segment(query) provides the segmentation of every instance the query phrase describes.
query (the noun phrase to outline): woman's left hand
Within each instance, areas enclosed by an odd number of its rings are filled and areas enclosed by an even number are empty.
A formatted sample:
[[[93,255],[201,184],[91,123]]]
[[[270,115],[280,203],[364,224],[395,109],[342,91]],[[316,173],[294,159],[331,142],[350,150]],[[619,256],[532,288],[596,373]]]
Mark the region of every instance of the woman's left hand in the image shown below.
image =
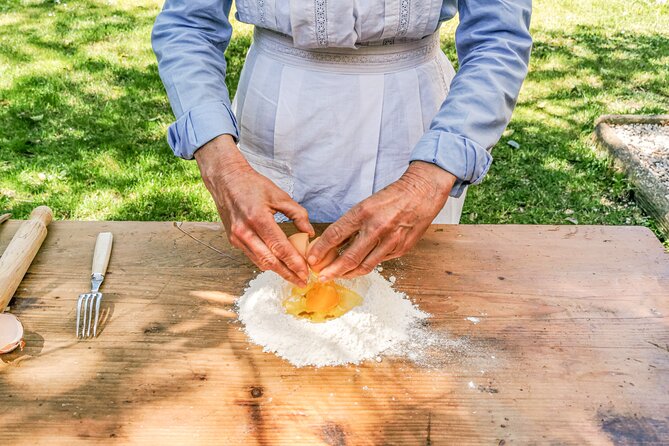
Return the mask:
[[[337,248],[349,240],[349,244],[336,259],[319,273],[320,280],[324,281],[340,277],[351,278],[369,273],[382,261],[402,256],[414,246],[443,207],[456,180],[455,176],[433,164],[419,161],[411,163],[401,178],[353,207],[337,221],[328,227],[310,251],[308,261],[310,265],[317,265],[330,250]]]

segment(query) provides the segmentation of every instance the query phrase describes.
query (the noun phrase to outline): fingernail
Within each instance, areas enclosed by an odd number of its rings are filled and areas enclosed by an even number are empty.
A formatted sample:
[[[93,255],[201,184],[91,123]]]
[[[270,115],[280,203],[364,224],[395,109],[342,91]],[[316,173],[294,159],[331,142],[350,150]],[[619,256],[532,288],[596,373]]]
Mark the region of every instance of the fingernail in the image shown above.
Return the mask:
[[[314,265],[317,261],[317,258],[314,256],[312,255],[308,257],[308,262],[310,265]]]
[[[324,283],[328,281],[327,277],[325,276],[319,276],[318,280],[320,281],[318,282]]]

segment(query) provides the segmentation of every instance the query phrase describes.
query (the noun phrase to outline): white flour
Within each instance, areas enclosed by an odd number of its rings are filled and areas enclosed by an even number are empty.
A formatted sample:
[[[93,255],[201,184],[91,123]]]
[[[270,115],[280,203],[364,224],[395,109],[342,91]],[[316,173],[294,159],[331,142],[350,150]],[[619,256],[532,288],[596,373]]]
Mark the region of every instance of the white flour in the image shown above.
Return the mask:
[[[264,272],[250,282],[249,286],[237,302],[239,319],[244,325],[244,330],[252,342],[261,346],[265,352],[273,352],[298,367],[311,365],[317,367],[356,364],[368,359],[375,359],[384,352],[394,355],[415,356],[422,343],[429,348],[435,341],[422,325],[430,315],[420,310],[402,293],[393,290],[391,283],[386,280],[375,270],[369,275],[355,279],[338,281],[343,285],[355,291],[363,297],[363,303],[340,317],[323,323],[315,323],[286,314],[281,302],[290,292],[291,285],[272,272]]]

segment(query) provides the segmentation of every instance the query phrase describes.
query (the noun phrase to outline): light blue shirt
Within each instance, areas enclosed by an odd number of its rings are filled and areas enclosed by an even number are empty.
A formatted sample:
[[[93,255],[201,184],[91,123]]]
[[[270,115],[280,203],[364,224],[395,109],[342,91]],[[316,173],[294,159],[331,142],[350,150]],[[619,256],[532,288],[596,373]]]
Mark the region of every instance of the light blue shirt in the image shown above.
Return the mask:
[[[434,163],[459,178],[450,195],[459,197],[467,185],[481,182],[493,161],[489,150],[496,144],[509,121],[522,83],[526,75],[532,41],[529,32],[531,0],[444,0],[439,17],[440,22],[452,19],[458,12],[460,21],[455,38],[460,68],[451,84],[449,94],[426,132],[413,149],[411,159]],[[239,130],[225,83],[226,63],[224,54],[232,35],[232,28],[228,19],[232,0],[166,0],[163,11],[158,16],[152,34],[152,42],[159,64],[159,70],[177,120],[168,128],[168,142],[175,155],[191,160],[196,150],[219,135],[229,134],[238,140]],[[290,34],[290,20],[278,23],[290,13],[274,17],[273,28]],[[237,15],[238,19],[260,26],[268,19],[262,14],[249,17]],[[275,8],[284,8],[291,2],[276,0]],[[336,26],[337,17],[328,16],[328,21],[333,20]],[[244,0],[244,6],[252,2]]]

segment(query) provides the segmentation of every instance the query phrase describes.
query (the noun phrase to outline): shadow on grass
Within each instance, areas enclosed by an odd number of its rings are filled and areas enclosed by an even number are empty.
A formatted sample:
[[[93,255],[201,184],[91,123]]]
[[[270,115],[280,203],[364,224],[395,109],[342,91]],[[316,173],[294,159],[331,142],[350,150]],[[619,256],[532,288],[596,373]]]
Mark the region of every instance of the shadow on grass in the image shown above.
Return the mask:
[[[669,36],[656,34],[617,33],[610,36],[604,28],[578,27],[574,33],[535,30],[535,42],[531,69],[525,88],[529,93],[522,96],[506,135],[494,150],[495,161],[486,181],[479,187],[470,189],[463,222],[490,223],[566,223],[571,220],[584,224],[642,224],[653,227],[654,223],[642,214],[636,206],[629,204],[635,192],[624,178],[610,170],[608,161],[598,158],[592,150],[589,138],[595,118],[611,111],[612,102],[626,103],[631,113],[665,113],[669,89],[669,72],[666,67],[666,59],[669,55]],[[519,150],[505,144],[510,138],[522,144]]]
[[[0,208],[10,208],[18,218],[24,218],[37,203],[52,205],[58,218],[95,218],[145,220],[169,219],[216,220],[216,212],[198,176],[196,165],[173,158],[163,136],[173,118],[152,56],[148,51],[150,30],[157,10],[140,6],[124,10],[87,0],[65,10],[49,2],[24,5],[18,1],[6,1],[0,8],[18,16],[0,29],[0,59],[22,68],[0,92]],[[535,43],[531,71],[508,135],[493,151],[496,160],[485,183],[470,190],[463,221],[479,223],[565,223],[567,216],[580,223],[653,224],[629,203],[634,194],[627,182],[593,154],[587,137],[597,116],[608,111],[612,101],[628,101],[636,113],[663,112],[669,95],[669,77],[664,63],[669,55],[669,37],[658,33],[613,33],[603,28],[579,27],[573,32],[535,30]],[[234,94],[251,36],[243,35],[234,39],[227,51],[229,91]],[[124,46],[139,42],[145,57],[126,60]],[[94,195],[98,192],[116,197],[116,202],[103,213]],[[445,39],[442,46],[452,60],[456,59],[452,39]],[[516,151],[505,144],[509,138],[518,141],[522,147]],[[60,68],[44,69],[45,59],[60,63]],[[107,53],[90,50],[104,43]]]
[[[144,194],[125,200],[112,216],[110,220],[159,221],[207,221],[211,220],[210,215],[202,210],[201,203],[186,191],[176,190],[171,190],[167,191],[155,191]]]
[[[144,220],[177,219],[212,220],[217,216],[198,177],[195,164],[181,161],[172,155],[165,141],[165,130],[173,117],[157,72],[157,65],[150,52],[144,59],[127,61],[125,57],[125,47],[133,44],[133,31],[142,37],[141,51],[150,49],[149,35],[157,10],[139,6],[127,11],[91,1],[80,2],[66,10],[47,2],[25,5],[12,0],[0,7],[16,17],[0,29],[0,63],[8,62],[15,72],[0,90],[0,209],[11,209],[16,218],[25,218],[36,204],[49,204],[59,218],[98,218]],[[228,52],[228,82],[230,90],[234,93],[250,38],[247,36],[233,41]],[[96,217],[97,207],[86,208],[86,201],[100,191],[116,195],[118,203]],[[94,51],[97,44],[105,45],[106,52]],[[50,64],[59,64],[52,70]]]

